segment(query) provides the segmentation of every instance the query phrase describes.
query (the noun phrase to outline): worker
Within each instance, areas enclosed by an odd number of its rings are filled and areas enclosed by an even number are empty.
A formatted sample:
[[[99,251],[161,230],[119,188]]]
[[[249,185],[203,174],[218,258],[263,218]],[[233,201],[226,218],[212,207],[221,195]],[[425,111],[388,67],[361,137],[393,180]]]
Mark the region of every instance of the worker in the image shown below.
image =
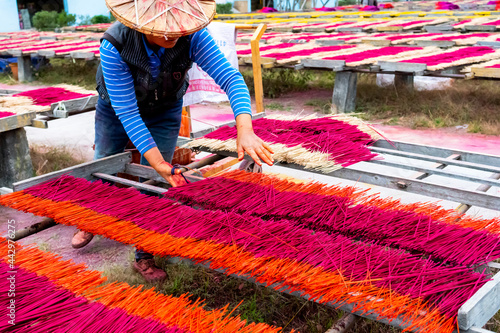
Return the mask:
[[[227,94],[236,119],[238,159],[242,160],[246,151],[259,166],[262,160],[269,165],[273,164],[271,147],[254,134],[252,126],[252,112],[249,92],[241,74],[231,66],[217,46],[214,40],[205,28],[213,16],[215,9],[215,2],[205,1],[203,8],[213,7],[213,13],[207,12],[197,15],[202,19],[192,20],[193,13],[188,14],[186,9],[176,11],[174,17],[171,10],[165,10],[165,0],[154,0],[135,2],[152,9],[157,7],[169,15],[149,15],[159,20],[168,20],[154,25],[165,27],[163,31],[153,33],[145,32],[135,18],[129,19],[114,12],[115,6],[126,5],[130,7],[131,1],[106,0],[107,5],[118,20],[104,33],[100,47],[101,63],[97,71],[96,79],[99,96],[95,117],[95,160],[123,152],[130,139],[141,154],[141,164],[151,166],[174,187],[182,183],[182,177],[177,169],[173,176],[171,163],[180,129],[183,101],[183,97],[188,87],[189,79],[187,73],[194,62],[210,75]],[[166,279],[166,273],[156,266],[152,254],[136,250],[134,267],[148,282],[159,281]],[[71,244],[75,248],[82,248],[94,238],[90,232],[76,231]],[[182,30],[183,25],[174,23],[187,21],[200,23],[188,32]],[[168,5],[174,8],[181,5],[182,1]]]

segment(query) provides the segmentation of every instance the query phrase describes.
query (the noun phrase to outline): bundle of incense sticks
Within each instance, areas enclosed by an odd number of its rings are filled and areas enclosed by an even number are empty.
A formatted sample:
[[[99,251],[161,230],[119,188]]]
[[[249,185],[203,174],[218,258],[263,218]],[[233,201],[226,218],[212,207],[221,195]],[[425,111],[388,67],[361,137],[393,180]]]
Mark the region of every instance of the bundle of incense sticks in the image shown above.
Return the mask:
[[[8,291],[11,282],[8,278],[15,274],[16,287],[14,301],[15,315],[14,326],[6,320],[0,321],[0,330],[4,332],[83,332],[124,332],[207,333],[211,332],[276,333],[282,329],[263,324],[248,323],[237,316],[232,316],[227,307],[209,311],[203,309],[203,301],[190,301],[188,294],[176,297],[161,294],[152,289],[144,290],[142,286],[132,286],[122,282],[107,283],[107,278],[97,271],[88,270],[85,265],[63,260],[56,254],[44,252],[32,246],[23,248],[17,244],[15,266],[0,259],[0,288]],[[8,245],[7,240],[0,238],[0,258],[7,258]],[[0,314],[4,319],[11,312],[7,305],[0,308]],[[1,297],[3,304],[11,304],[6,291]]]
[[[270,116],[253,121],[254,132],[271,146],[274,152],[273,158],[277,161],[301,165],[307,169],[312,169],[326,173],[351,165],[358,162],[371,160],[377,156],[366,147],[383,137],[371,127],[356,118],[340,115],[317,118],[311,116],[302,118],[283,116]],[[237,132],[235,127],[224,126],[209,134],[199,139],[194,140],[187,145],[191,148],[205,147],[212,150],[236,152],[237,148],[236,144]]]
[[[96,91],[90,91],[77,86],[67,85],[56,85],[58,86],[31,90],[10,96],[0,97],[0,107],[14,113],[22,113],[28,111],[34,111],[39,112],[50,111],[51,108],[51,104],[74,99],[96,95]]]
[[[389,248],[378,241],[367,241],[346,233],[336,232],[337,224],[325,232],[315,225],[311,227],[292,219],[281,219],[275,216],[258,216],[250,211],[243,214],[225,210],[202,210],[180,205],[175,201],[146,196],[133,189],[122,189],[98,182],[93,183],[65,175],[32,188],[0,197],[0,204],[39,215],[50,217],[63,224],[76,226],[81,230],[105,236],[161,256],[171,255],[189,258],[198,262],[208,262],[212,268],[223,268],[226,274],[238,274],[252,277],[259,282],[276,288],[297,291],[321,303],[352,304],[355,311],[374,313],[390,321],[399,318],[408,329],[424,332],[452,332],[456,324],[457,311],[488,279],[487,275],[453,263],[445,264],[395,248]],[[270,179],[271,185],[262,188],[262,198],[271,208],[277,196],[268,187],[279,180]],[[344,197],[353,192],[357,200],[369,200],[350,188],[345,190]],[[355,218],[350,212],[344,219]],[[226,190],[238,192],[234,186]],[[300,216],[298,210],[291,213]]]
[[[0,111],[0,118],[1,118],[12,116],[17,114],[10,112],[6,112]]]

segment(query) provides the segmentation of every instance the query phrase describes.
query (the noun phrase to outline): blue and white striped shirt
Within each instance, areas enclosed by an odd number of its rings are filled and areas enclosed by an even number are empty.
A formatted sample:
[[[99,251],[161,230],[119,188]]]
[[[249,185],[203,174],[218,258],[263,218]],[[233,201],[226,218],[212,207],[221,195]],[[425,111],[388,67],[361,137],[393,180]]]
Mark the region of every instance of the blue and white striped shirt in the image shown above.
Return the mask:
[[[128,65],[124,62],[116,48],[108,40],[103,40],[100,50],[102,68],[105,82],[112,106],[123,125],[129,137],[139,151],[143,154],[156,145],[148,129],[140,116],[134,86],[134,80]],[[241,74],[231,66],[205,28],[192,35],[190,50],[190,58],[200,66],[204,71],[208,73],[228,96],[235,117],[241,114],[252,114],[249,92]],[[150,65],[161,65],[150,57]],[[152,73],[159,72],[159,68],[152,68]]]

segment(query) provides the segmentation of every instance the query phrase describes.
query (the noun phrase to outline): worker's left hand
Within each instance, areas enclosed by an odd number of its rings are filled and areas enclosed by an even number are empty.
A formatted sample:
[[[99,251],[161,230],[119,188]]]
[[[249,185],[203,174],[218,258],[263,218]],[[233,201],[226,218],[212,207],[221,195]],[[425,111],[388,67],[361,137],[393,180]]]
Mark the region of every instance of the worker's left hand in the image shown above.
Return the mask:
[[[237,142],[237,146],[238,158],[241,161],[244,157],[245,151],[258,165],[262,165],[261,159],[267,164],[271,166],[273,165],[274,161],[271,154],[275,154],[274,153],[269,145],[261,139],[254,133],[253,129],[244,129],[238,128]]]

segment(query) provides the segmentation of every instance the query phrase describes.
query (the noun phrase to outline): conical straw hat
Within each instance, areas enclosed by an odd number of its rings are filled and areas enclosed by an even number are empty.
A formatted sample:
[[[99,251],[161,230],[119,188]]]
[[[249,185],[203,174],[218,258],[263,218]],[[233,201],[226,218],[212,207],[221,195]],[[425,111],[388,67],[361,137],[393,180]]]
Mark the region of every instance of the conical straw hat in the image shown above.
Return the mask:
[[[213,18],[215,14],[216,4],[214,0],[106,0],[106,4],[115,18],[126,26],[145,34],[151,34],[155,36],[163,36],[173,38],[189,35],[207,26]]]

